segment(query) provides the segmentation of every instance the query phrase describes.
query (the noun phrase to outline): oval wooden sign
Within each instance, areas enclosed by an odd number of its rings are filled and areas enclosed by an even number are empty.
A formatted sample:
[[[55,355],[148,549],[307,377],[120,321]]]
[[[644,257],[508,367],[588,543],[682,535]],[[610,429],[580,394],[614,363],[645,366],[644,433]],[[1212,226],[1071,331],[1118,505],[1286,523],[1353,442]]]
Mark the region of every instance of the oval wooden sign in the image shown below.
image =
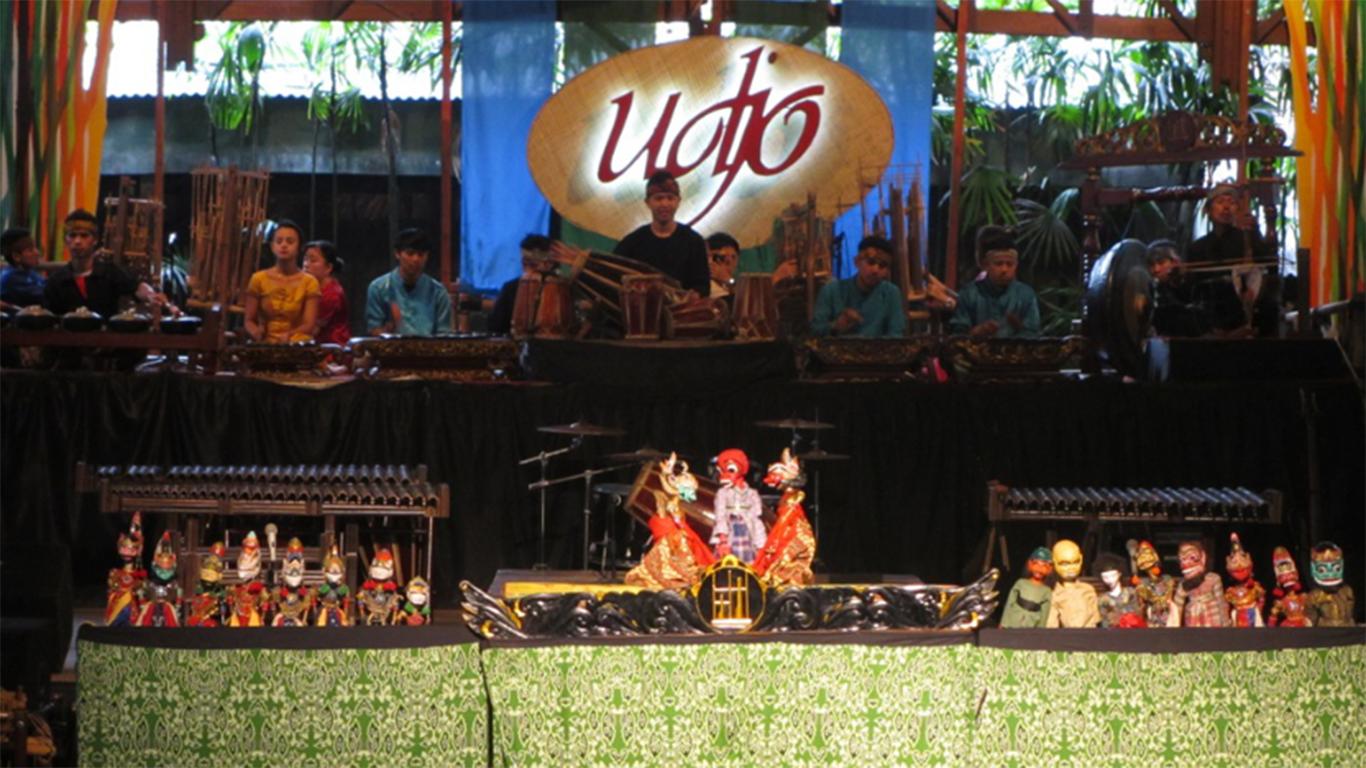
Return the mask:
[[[894,141],[890,113],[876,92],[851,69],[797,46],[754,38],[702,37],[617,55],[576,76],[541,107],[528,138],[528,160],[533,178],[552,205],[565,217],[581,227],[618,239],[650,219],[644,201],[646,179],[658,169],[670,170],[678,178],[683,196],[677,217],[704,234],[728,231],[746,248],[769,240],[774,220],[785,207],[814,196],[820,215],[829,218],[857,203],[865,192],[878,183],[890,160]]]

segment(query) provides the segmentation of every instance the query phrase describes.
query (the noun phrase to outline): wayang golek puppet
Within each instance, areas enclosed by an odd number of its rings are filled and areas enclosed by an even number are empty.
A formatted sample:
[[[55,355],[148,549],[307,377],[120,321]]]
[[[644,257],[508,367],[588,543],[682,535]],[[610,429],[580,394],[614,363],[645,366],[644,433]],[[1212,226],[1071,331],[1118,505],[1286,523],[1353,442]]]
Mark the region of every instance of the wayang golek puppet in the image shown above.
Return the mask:
[[[686,461],[681,461],[672,452],[669,457],[660,461],[658,468],[661,490],[655,492],[655,510],[648,523],[653,542],[639,563],[626,574],[625,583],[650,589],[675,589],[689,586],[698,580],[703,570],[715,562],[712,551],[690,525],[681,506],[680,501],[696,501],[697,480],[690,472]]]
[[[323,560],[323,570],[324,582],[316,589],[316,626],[351,626],[351,594],[345,582],[345,562],[334,544]]]
[[[1182,573],[1182,579],[1173,598],[1174,615],[1179,618],[1179,627],[1230,627],[1229,607],[1224,597],[1222,580],[1218,575],[1207,570],[1207,557],[1202,543],[1194,540],[1182,542],[1178,547],[1178,558]]]
[[[749,459],[743,451],[732,448],[721,451],[716,458],[718,477],[721,486],[714,498],[714,523],[710,542],[717,560],[731,553],[744,562],[752,564],[759,549],[764,546],[767,532],[762,521],[762,501],[757,490],[748,485],[746,478],[749,468]]]
[[[1344,564],[1342,550],[1333,542],[1323,541],[1312,547],[1310,565],[1311,577],[1315,585],[1309,596],[1311,612],[1310,617],[1315,626],[1326,627],[1354,626],[1354,594],[1351,586],[1344,583]]]
[[[1177,588],[1176,579],[1169,574],[1163,574],[1161,567],[1161,559],[1151,542],[1130,540],[1127,544],[1136,572],[1133,580],[1136,593],[1144,614],[1146,627],[1179,626],[1179,613],[1172,611],[1172,600]]]
[[[431,620],[431,611],[429,589],[428,583],[422,576],[414,576],[408,583],[405,590],[405,601],[398,621],[409,626],[419,626],[429,624]]]
[[[1027,575],[1014,583],[1007,597],[999,625],[1003,628],[1039,628],[1044,626],[1049,613],[1052,595],[1052,589],[1047,582],[1053,571],[1052,555],[1050,549],[1041,546],[1036,548],[1027,559],[1025,565]]]
[[[182,607],[182,590],[177,578],[177,558],[172,542],[170,531],[165,531],[159,541],[153,556],[151,577],[143,583],[143,593],[136,625],[144,627],[179,627]]]
[[[1098,606],[1102,628],[1146,628],[1146,620],[1135,589],[1129,583],[1126,564],[1123,558],[1112,553],[1104,553],[1096,558],[1094,569],[1105,588],[1098,593]]]
[[[147,575],[141,564],[143,541],[140,512],[134,512],[128,531],[120,533],[117,539],[117,550],[123,565],[110,570],[107,583],[107,600],[104,621],[109,626],[127,626],[132,624],[138,613],[142,585]]]
[[[201,627],[219,627],[223,620],[223,610],[226,594],[222,582],[227,556],[226,548],[222,542],[215,542],[211,547],[209,552],[200,562],[199,581],[194,596],[189,600],[186,621],[186,626]]]
[[[269,595],[263,583],[259,579],[261,568],[261,556],[258,539],[252,530],[243,539],[237,562],[237,574],[239,581],[229,593],[230,613],[227,626],[236,627],[258,627],[264,625],[264,615],[268,608]]]
[[[1054,586],[1046,626],[1050,628],[1084,628],[1097,626],[1100,622],[1097,595],[1095,589],[1079,580],[1083,564],[1083,556],[1080,548],[1073,540],[1061,539],[1052,548],[1053,561],[1059,582]]]
[[[803,509],[805,477],[798,459],[785,447],[779,460],[768,467],[764,480],[765,484],[781,491],[777,507],[775,523],[753,564],[755,571],[763,578],[775,586],[808,585],[814,580],[812,566],[816,553],[817,541]]]
[[[1225,560],[1226,569],[1231,581],[1225,589],[1225,598],[1229,606],[1231,624],[1235,627],[1260,627],[1265,625],[1262,614],[1265,600],[1265,590],[1253,577],[1253,564],[1251,556],[1242,546],[1237,533],[1230,533],[1230,550]]]
[[[308,626],[313,608],[314,597],[311,590],[303,583],[305,564],[302,544],[298,538],[294,538],[288,543],[280,575],[282,583],[276,587],[273,601],[274,615],[271,626],[281,627],[290,626]]]
[[[1267,623],[1271,626],[1294,627],[1304,627],[1311,626],[1311,621],[1308,615],[1310,608],[1308,595],[1304,593],[1294,558],[1285,546],[1278,546],[1273,550],[1272,561],[1277,585],[1273,590],[1273,603],[1267,615]]]
[[[393,557],[390,551],[382,548],[377,551],[369,566],[368,577],[357,592],[357,604],[361,623],[368,625],[392,625],[398,611],[400,598],[397,583],[394,578],[395,568]]]

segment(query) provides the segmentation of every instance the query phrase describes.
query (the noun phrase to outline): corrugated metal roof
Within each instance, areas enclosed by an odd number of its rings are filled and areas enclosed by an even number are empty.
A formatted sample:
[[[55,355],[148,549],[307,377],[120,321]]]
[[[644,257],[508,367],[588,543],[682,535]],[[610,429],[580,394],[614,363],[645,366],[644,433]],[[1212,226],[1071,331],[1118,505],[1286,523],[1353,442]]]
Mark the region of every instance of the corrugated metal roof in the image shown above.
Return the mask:
[[[107,91],[108,98],[150,98],[156,95],[156,58],[157,30],[155,22],[117,22],[114,27]],[[260,81],[262,96],[276,98],[307,98],[312,91],[311,74],[294,52],[300,50],[302,34],[313,23],[280,23],[272,31],[272,50],[267,54]],[[201,41],[197,46],[198,69],[192,72],[181,70],[166,72],[163,91],[167,98],[199,97],[205,94],[213,61],[217,59],[217,48],[210,42]],[[440,82],[433,86],[427,73],[403,73],[391,66],[387,75],[390,100],[426,100],[440,98]],[[361,91],[364,98],[377,100],[381,97],[378,79],[369,73],[357,70],[349,56],[346,60],[346,74]],[[95,54],[93,46],[87,46],[85,60],[85,75],[88,80],[93,71]],[[452,84],[452,98],[460,98],[461,89],[458,70]],[[390,59],[398,54],[398,45],[392,45]]]

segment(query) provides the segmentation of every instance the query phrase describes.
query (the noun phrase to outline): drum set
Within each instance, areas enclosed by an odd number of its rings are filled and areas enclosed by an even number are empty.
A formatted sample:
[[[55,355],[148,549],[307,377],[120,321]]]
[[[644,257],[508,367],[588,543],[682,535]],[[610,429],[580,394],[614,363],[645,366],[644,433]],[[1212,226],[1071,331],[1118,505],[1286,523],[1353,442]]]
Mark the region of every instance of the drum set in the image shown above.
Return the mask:
[[[597,569],[604,575],[630,565],[632,554],[628,545],[622,561],[617,560],[618,543],[614,538],[617,510],[624,509],[644,528],[655,513],[661,485],[659,462],[668,457],[668,453],[646,445],[633,451],[607,454],[601,458],[606,465],[555,478],[547,477],[551,460],[582,448],[587,440],[625,436],[625,430],[579,420],[568,424],[538,427],[537,432],[571,438],[569,444],[562,447],[544,450],[519,462],[520,466],[539,465],[539,478],[526,487],[539,495],[538,554],[533,570],[550,569],[546,553],[547,538],[548,489],[554,486],[583,481],[583,526],[580,561],[584,570]],[[785,419],[753,422],[757,427],[787,431],[791,434],[789,446],[802,464],[810,467],[812,482],[810,507],[813,531],[820,541],[821,469],[825,463],[848,461],[850,456],[826,451],[819,446],[819,433],[836,428],[830,423],[793,417]],[[721,485],[706,471],[694,471],[698,484],[696,499],[680,503],[690,524],[704,541],[709,539],[714,520],[713,512],[714,498]],[[591,536],[593,497],[605,497],[610,503],[601,541],[593,542]],[[594,482],[594,478],[633,467],[639,468],[633,483]],[[772,524],[776,497],[764,497],[766,509],[764,517],[767,524]],[[809,443],[809,449],[798,453],[800,446]]]

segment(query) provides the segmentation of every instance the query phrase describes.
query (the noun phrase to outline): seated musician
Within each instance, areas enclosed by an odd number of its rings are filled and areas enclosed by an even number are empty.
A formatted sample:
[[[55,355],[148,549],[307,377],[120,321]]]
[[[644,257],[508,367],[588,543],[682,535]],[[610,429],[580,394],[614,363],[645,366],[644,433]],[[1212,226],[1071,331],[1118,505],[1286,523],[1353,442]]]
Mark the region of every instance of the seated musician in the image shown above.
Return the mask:
[[[907,321],[904,300],[898,288],[888,281],[893,250],[892,244],[883,237],[869,236],[860,241],[855,263],[857,271],[853,277],[826,283],[818,295],[810,328],[815,336],[901,337],[905,335]]]
[[[433,336],[448,333],[452,330],[452,303],[449,293],[441,283],[424,272],[431,250],[427,235],[414,227],[400,231],[395,246],[396,269],[373,280],[368,288],[365,315],[366,329],[370,335],[397,334],[408,336]]]
[[[544,235],[527,234],[520,243],[522,274],[504,283],[497,296],[487,322],[487,330],[492,333],[506,335],[510,333],[513,313],[518,286],[522,279],[552,273],[557,266],[550,256],[552,240]]]
[[[304,241],[301,228],[289,219],[280,219],[271,234],[269,244],[275,262],[273,266],[253,273],[244,296],[244,329],[252,341],[276,344],[312,341],[317,331],[321,290],[318,278],[303,269],[301,250]]]
[[[5,229],[0,238],[0,249],[7,264],[0,273],[0,305],[7,309],[18,309],[43,302],[45,278],[37,268],[41,255],[28,229],[21,228]]]
[[[70,261],[50,275],[44,290],[44,306],[55,314],[61,315],[81,307],[87,307],[107,320],[120,311],[120,300],[133,298],[157,306],[166,306],[174,313],[178,311],[164,295],[108,259],[95,257],[99,236],[95,215],[81,209],[69,213],[64,222],[64,240]]]
[[[676,221],[675,216],[681,200],[679,184],[672,174],[666,171],[658,171],[649,178],[646,188],[645,202],[651,213],[651,221],[628,234],[614,248],[614,253],[646,263],[677,280],[682,287],[704,297],[709,295],[711,284],[706,245],[701,235],[686,224]]]
[[[1249,320],[1260,335],[1275,335],[1279,322],[1279,308],[1275,290],[1263,290],[1263,268],[1259,266],[1233,267],[1230,272],[1211,275],[1197,282],[1194,287],[1194,297],[1212,313],[1214,327],[1222,335],[1243,335],[1248,333]],[[1259,234],[1254,215],[1240,203],[1238,187],[1229,183],[1220,183],[1211,190],[1205,211],[1211,222],[1211,230],[1190,244],[1187,251],[1187,261],[1194,266],[1238,263],[1244,261],[1267,261],[1276,258],[1275,244]]]
[[[736,275],[739,259],[739,245],[735,238],[723,231],[711,235],[706,240],[711,278],[711,297],[729,297],[733,295]],[[771,281],[776,286],[785,280],[795,277],[797,273],[797,264],[795,260],[789,259],[778,264],[771,274]]]
[[[1013,233],[1004,227],[987,226],[979,230],[976,241],[976,254],[982,272],[977,279],[959,291],[955,313],[949,323],[950,332],[980,337],[1011,338],[1034,338],[1040,336],[1040,317],[1037,297],[1032,288],[1017,280],[1018,252]]]
[[[1208,315],[1201,306],[1193,301],[1190,282],[1185,278],[1175,242],[1163,239],[1154,241],[1148,245],[1146,257],[1149,271],[1153,279],[1153,302],[1152,327],[1158,335],[1180,337],[1198,337],[1208,332],[1210,327]]]

